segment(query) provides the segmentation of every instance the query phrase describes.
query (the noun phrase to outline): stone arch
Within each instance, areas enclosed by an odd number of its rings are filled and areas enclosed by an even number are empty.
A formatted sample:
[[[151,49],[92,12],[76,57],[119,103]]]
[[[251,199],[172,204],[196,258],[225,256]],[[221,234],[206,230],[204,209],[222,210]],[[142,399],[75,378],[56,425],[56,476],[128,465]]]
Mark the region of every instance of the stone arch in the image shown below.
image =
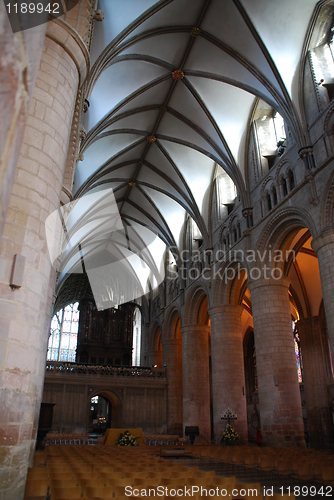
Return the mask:
[[[276,185],[278,185],[280,178],[284,175],[287,170],[291,169],[291,167],[290,163],[288,159],[282,159],[279,163],[276,168],[275,177],[274,181]]]
[[[318,232],[311,216],[306,210],[295,207],[293,208],[288,208],[273,217],[268,223],[260,235],[255,251],[255,262],[262,270],[265,264],[270,269],[279,268],[285,271],[285,258],[280,259],[278,252],[282,252],[283,257],[290,248],[295,235],[301,228],[307,228],[310,232],[313,238],[317,237]]]
[[[163,339],[169,339],[180,338],[178,335],[182,333],[177,330],[181,327],[181,314],[177,305],[173,304],[167,310],[165,316],[163,335]],[[178,321],[180,322],[180,326],[176,326]]]
[[[241,294],[242,296],[244,293],[244,285],[247,280],[247,264],[245,260],[245,255],[243,250],[231,251],[225,254],[223,264],[217,269],[214,268],[214,282],[212,296],[212,305],[215,306],[231,304],[241,304],[242,300]],[[242,258],[238,258],[239,253],[240,251]]]
[[[264,198],[265,194],[266,191],[270,190],[270,185],[274,183],[274,179],[273,176],[269,176],[263,181],[261,186],[260,197],[263,198]]]
[[[290,303],[293,307],[298,313],[300,319],[302,319],[305,317],[304,310],[298,295],[293,286],[290,283],[289,290],[289,299]]]
[[[158,350],[159,343],[161,339],[161,327],[160,323],[156,320],[151,325],[149,331],[149,349],[153,351]]]
[[[100,396],[106,399],[110,403],[111,407],[110,423],[109,423],[111,427],[118,427],[119,423],[119,417],[120,413],[119,409],[121,405],[121,398],[120,394],[117,394],[112,390],[104,388],[98,388],[89,394],[88,404],[90,405],[91,398],[95,396]]]
[[[205,283],[201,282],[195,284],[191,286],[187,293],[183,314],[183,318],[182,325],[199,324],[207,324],[207,311],[209,307],[210,295],[209,291]]]
[[[147,352],[146,361],[147,365],[150,366],[156,365],[161,366],[162,364],[162,343],[161,345],[162,337],[162,329],[160,324],[156,319],[150,326],[148,334]]]

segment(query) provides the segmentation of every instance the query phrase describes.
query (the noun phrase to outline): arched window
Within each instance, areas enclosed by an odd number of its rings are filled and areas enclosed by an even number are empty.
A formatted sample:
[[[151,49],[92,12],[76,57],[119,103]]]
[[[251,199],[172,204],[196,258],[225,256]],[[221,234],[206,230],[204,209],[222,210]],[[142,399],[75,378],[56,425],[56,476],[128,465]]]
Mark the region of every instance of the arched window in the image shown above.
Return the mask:
[[[140,366],[140,362],[141,340],[141,315],[140,308],[136,307],[133,318],[133,338],[132,361],[132,366]]]
[[[323,39],[326,39],[325,42],[318,45],[310,51],[310,58],[312,62],[314,82],[318,87],[322,85],[327,91],[329,101],[332,101],[334,97],[334,50],[333,45],[334,41],[333,36],[333,26],[327,33],[323,34]]]
[[[220,167],[216,172],[216,193],[218,205],[218,219],[222,222],[228,218],[229,214],[233,211],[237,198],[237,190],[235,184],[225,171]]]
[[[278,200],[277,191],[275,187],[273,185],[272,191],[273,197],[273,201],[275,207],[278,203]]]
[[[47,354],[47,361],[63,361],[76,362],[76,357],[77,339],[78,333],[79,317],[78,302],[67,306],[56,313],[53,317],[51,323]]]
[[[287,144],[285,127],[283,117],[268,104],[259,99],[254,116],[252,131],[254,142],[256,144],[254,161],[257,165],[257,178],[263,178],[274,165],[277,158],[283,155],[286,149]]]
[[[267,206],[268,212],[272,210],[272,203],[270,193],[267,193],[266,198],[267,202]]]
[[[303,383],[303,376],[302,369],[303,371],[302,360],[302,356],[301,352],[299,335],[297,325],[293,320],[292,322],[292,327],[294,339],[294,343],[296,360],[297,369],[298,381],[299,383]]]

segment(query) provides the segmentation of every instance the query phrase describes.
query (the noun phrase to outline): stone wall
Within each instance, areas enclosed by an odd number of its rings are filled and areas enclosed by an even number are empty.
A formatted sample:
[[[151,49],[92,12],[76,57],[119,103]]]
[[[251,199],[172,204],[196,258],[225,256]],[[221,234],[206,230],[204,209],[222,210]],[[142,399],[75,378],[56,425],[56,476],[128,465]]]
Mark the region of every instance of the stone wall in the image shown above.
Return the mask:
[[[29,103],[32,94],[42,52],[46,27],[45,24],[24,32],[13,33],[11,29],[3,1],[0,5],[0,106],[1,111],[0,126],[0,236],[1,236],[14,177],[28,111]]]

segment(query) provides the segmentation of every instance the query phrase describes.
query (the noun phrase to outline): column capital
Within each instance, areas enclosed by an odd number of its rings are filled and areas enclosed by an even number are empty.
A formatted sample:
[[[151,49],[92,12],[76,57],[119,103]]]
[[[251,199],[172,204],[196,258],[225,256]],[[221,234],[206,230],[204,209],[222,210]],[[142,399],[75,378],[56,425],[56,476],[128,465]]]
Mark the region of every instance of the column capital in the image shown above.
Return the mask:
[[[289,277],[284,276],[278,279],[272,278],[260,278],[256,280],[246,282],[250,291],[263,287],[276,287],[278,286],[283,287],[288,289],[290,285],[291,281]]]
[[[161,338],[161,343],[163,347],[166,346],[170,345],[174,345],[178,343],[182,343],[182,338]]]
[[[90,56],[87,48],[81,36],[67,23],[60,18],[56,18],[51,22],[47,23],[46,37],[48,37],[64,49],[74,62],[77,68],[79,76],[79,88],[83,84],[89,72],[90,66]]]
[[[241,315],[243,311],[244,310],[242,305],[236,304],[222,304],[224,305],[220,305],[214,306],[208,309],[209,314],[210,316],[220,314],[225,314],[229,312],[239,312],[241,317]]]
[[[185,333],[201,333],[204,331],[210,332],[211,329],[210,326],[206,325],[201,325],[203,324],[197,325],[199,324],[195,324],[191,325],[186,325],[181,327],[181,330],[182,334]]]
[[[311,241],[311,245],[313,249],[316,253],[323,247],[332,244],[334,244],[334,230],[330,230],[322,234],[315,238]]]

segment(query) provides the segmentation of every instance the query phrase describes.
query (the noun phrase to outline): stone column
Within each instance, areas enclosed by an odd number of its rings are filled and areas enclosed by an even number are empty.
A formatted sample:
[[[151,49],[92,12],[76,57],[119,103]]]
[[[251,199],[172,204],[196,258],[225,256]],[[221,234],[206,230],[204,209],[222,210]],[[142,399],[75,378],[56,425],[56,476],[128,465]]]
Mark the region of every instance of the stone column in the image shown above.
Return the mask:
[[[225,428],[227,422],[221,420],[221,414],[229,407],[238,416],[237,420],[232,423],[243,442],[248,440],[245,386],[244,361],[241,317],[243,310],[242,306],[234,305],[212,307],[209,311],[211,323],[211,349],[212,371],[213,418],[215,442],[219,442],[222,432]]]
[[[284,277],[278,280],[262,278],[249,283],[249,289],[251,293],[256,355],[261,426],[264,444],[281,447],[298,446],[305,446],[305,442],[300,394],[294,349],[290,306],[288,296],[289,280]]]
[[[318,449],[331,448],[333,441],[331,415],[330,404],[327,383],[326,368],[322,341],[321,328],[318,316],[299,320],[297,324],[300,341],[303,367],[303,382],[306,395],[306,401],[308,428],[309,432],[310,446]],[[318,431],[321,427],[321,432]]]
[[[206,443],[211,441],[210,401],[209,362],[209,339],[210,327],[205,325],[188,325],[181,328],[182,336],[182,367],[183,389],[183,433],[186,426],[198,426],[202,443]],[[197,437],[197,442],[201,442]]]
[[[33,90],[43,48],[46,24],[41,25],[23,32],[13,33],[9,22],[4,3],[0,1],[0,84],[1,88],[0,95],[0,108],[1,112],[0,129],[0,238],[2,233],[13,183],[27,116],[29,103]]]
[[[166,366],[167,390],[167,432],[170,434],[175,434],[183,435],[182,416],[182,339],[164,339],[162,345],[163,365]]]
[[[163,366],[162,365],[162,351],[156,350],[154,351],[150,351],[147,356],[147,365],[151,367],[152,366],[156,365],[159,367]]]
[[[334,304],[333,299],[334,277],[334,230],[331,230],[316,238],[311,242],[312,248],[317,254],[320,273],[321,282],[326,320],[330,344],[332,356],[334,358]]]
[[[1,499],[23,499],[27,467],[33,456],[45,371],[46,353],[55,280],[55,271],[52,267],[48,253],[45,232],[45,220],[54,210],[58,209],[75,102],[79,83],[85,78],[89,58],[87,51],[70,27],[59,19],[49,24],[33,95],[31,101],[17,169],[9,204],[3,234],[0,257],[0,284],[1,288],[0,311],[0,375],[1,383],[0,452],[1,462],[0,485]],[[25,257],[22,286],[14,290],[8,285],[15,253]]]

